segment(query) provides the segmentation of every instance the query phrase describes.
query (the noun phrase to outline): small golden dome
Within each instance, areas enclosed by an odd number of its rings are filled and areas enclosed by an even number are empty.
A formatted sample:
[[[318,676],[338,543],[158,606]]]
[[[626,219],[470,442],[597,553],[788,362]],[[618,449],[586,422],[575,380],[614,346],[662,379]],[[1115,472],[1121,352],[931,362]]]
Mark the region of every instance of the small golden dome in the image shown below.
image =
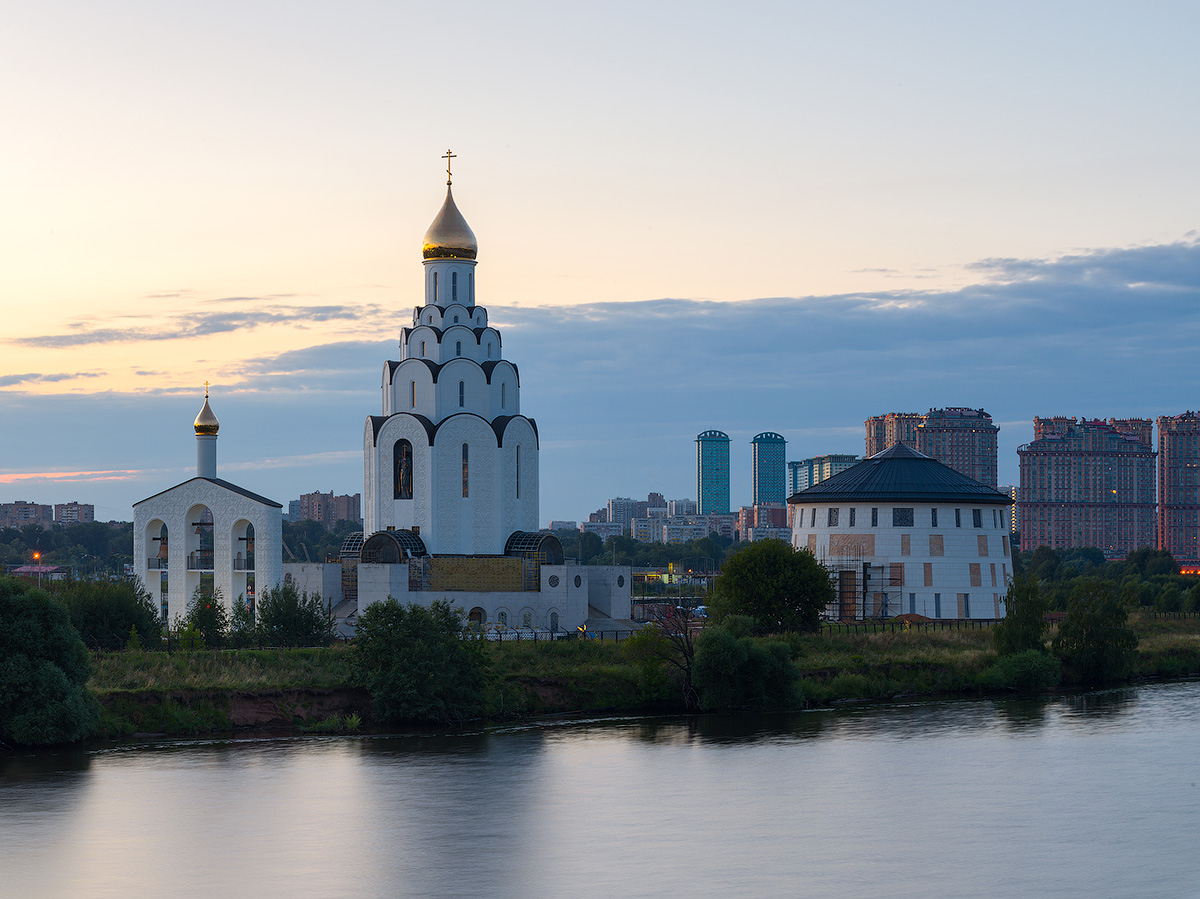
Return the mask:
[[[207,387],[206,385],[205,398],[203,406],[194,422],[194,428],[197,436],[204,435],[218,435],[219,423],[209,404]]]
[[[449,185],[445,202],[424,236],[423,245],[423,259],[455,258],[475,260],[478,248],[475,236],[455,204]]]

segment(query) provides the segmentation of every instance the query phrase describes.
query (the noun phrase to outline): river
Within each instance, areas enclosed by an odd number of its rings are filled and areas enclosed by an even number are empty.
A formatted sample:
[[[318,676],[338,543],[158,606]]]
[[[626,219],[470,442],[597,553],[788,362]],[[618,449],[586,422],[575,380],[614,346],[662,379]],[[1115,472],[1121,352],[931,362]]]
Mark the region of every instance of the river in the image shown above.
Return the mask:
[[[776,896],[900,897],[1089,896],[1200,896],[1200,684],[1191,680],[1049,699],[929,701],[789,714],[577,720],[493,728],[450,734],[158,742],[0,757],[0,895],[17,897]]]

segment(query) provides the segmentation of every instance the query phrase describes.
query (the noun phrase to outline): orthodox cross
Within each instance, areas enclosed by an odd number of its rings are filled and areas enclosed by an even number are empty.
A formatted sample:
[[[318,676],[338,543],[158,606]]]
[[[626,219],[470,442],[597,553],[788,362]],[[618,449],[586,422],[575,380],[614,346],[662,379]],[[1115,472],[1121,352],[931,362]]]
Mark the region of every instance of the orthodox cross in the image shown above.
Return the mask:
[[[209,383],[206,379],[205,384],[205,399],[207,400],[209,396]]]
[[[447,160],[447,173],[448,177],[447,186],[451,185],[452,178],[451,165],[451,160],[457,156],[448,149],[446,154],[441,157]]]

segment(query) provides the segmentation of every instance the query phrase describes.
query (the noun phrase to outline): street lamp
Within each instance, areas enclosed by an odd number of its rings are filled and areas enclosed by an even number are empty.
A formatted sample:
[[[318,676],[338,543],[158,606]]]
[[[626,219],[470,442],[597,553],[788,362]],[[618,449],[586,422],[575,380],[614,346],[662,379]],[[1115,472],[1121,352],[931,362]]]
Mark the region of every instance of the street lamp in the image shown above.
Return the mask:
[[[33,554],[33,558],[37,568],[38,578],[38,586],[41,587],[41,578],[42,574],[41,557],[40,551],[35,551]]]

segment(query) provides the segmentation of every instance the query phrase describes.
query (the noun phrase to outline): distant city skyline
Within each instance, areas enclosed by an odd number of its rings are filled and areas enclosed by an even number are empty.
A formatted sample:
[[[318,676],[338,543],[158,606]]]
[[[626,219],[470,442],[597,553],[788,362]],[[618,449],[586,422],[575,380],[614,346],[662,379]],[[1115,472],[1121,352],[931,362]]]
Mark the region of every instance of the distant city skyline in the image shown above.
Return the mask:
[[[455,9],[455,66],[425,36],[444,26],[441,9],[363,1],[339,11],[301,0],[282,18],[251,5],[108,9],[66,0],[11,10],[0,74],[16,85],[0,157],[12,177],[0,236],[5,252],[0,370],[0,500],[95,503],[97,519],[130,519],[132,504],[192,469],[190,423],[206,380],[222,423],[222,471],[281,503],[318,483],[340,495],[362,491],[362,415],[378,403],[378,359],[395,358],[399,330],[421,297],[420,240],[444,192],[443,152],[455,149],[455,196],[480,241],[480,296],[521,374],[523,411],[539,422],[541,519],[577,519],[615,494],[694,494],[694,435],[710,427],[730,434],[731,508],[751,502],[751,437],[767,428],[787,438],[790,459],[862,452],[862,421],[886,409],[985,407],[999,427],[998,481],[1018,481],[1016,447],[1032,439],[1032,417],[1069,413],[1157,419],[1197,407],[1200,322],[1199,172],[1193,163],[1200,122],[1185,114],[1200,65],[1192,46],[1200,10],[1185,6],[930,5],[696,4],[685,11],[617,2],[600,9],[464,2]]]

